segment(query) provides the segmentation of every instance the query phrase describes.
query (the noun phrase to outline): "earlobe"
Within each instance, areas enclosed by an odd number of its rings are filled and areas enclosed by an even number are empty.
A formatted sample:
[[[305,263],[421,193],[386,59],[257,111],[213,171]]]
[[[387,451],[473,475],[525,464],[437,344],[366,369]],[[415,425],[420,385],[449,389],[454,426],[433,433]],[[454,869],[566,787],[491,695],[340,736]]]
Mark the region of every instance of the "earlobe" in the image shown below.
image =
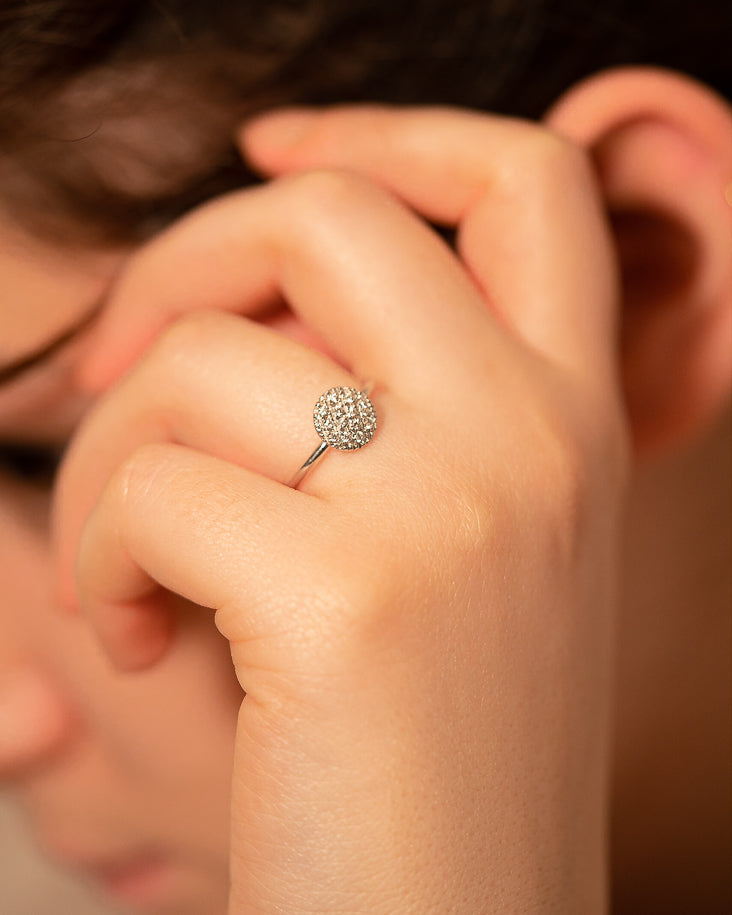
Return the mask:
[[[637,453],[643,455],[672,448],[701,433],[727,401],[732,383],[732,212],[724,195],[732,180],[732,111],[711,89],[678,74],[650,68],[629,68],[596,75],[569,90],[547,114],[546,125],[587,148],[595,164],[617,246],[622,285],[621,360],[627,407]]]

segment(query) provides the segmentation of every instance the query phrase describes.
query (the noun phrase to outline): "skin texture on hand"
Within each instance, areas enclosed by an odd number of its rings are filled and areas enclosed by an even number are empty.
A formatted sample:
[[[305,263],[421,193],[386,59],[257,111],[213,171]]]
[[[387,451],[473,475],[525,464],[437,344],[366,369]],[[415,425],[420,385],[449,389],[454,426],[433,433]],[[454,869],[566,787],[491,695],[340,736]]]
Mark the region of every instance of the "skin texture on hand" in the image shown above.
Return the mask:
[[[102,387],[127,372],[101,399],[77,436],[63,468],[55,517],[62,592],[79,603],[117,664],[132,668],[154,664],[174,636],[166,590],[215,611],[245,691],[237,735],[232,816],[232,912],[600,912],[605,906],[606,799],[617,538],[629,454],[614,359],[617,292],[613,256],[590,168],[577,148],[538,128],[515,121],[438,111],[380,126],[387,148],[398,146],[402,126],[412,142],[442,136],[456,177],[454,196],[441,191],[430,173],[391,187],[421,215],[459,226],[456,255],[411,210],[367,179],[341,170],[313,170],[214,201],[173,226],[132,258],[98,338],[98,357],[86,376]],[[380,427],[369,446],[352,454],[329,453],[296,492],[283,485],[317,443],[310,421],[314,402],[328,387],[372,380]],[[281,300],[325,345],[319,353],[256,322],[264,307]]]

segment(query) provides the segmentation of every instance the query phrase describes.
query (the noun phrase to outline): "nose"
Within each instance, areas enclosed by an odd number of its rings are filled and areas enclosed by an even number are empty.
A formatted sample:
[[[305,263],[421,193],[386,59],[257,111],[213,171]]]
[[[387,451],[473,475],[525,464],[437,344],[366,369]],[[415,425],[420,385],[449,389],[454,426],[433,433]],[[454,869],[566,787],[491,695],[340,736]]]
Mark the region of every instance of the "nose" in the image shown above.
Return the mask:
[[[40,670],[29,664],[18,664],[0,670],[0,778],[19,777],[25,770],[39,765],[53,757],[66,741],[72,726],[71,718],[53,682]]]

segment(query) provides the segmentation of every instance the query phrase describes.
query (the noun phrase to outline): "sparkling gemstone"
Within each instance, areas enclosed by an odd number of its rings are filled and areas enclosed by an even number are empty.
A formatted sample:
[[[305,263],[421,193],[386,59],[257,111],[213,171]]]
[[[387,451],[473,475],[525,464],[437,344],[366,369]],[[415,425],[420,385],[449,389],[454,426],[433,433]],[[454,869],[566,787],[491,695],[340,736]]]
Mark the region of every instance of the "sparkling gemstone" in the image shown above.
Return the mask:
[[[332,447],[341,450],[352,450],[360,448],[369,442],[375,432],[377,423],[376,412],[372,403],[366,394],[354,388],[348,387],[333,387],[320,397],[314,408],[314,425],[322,440]]]

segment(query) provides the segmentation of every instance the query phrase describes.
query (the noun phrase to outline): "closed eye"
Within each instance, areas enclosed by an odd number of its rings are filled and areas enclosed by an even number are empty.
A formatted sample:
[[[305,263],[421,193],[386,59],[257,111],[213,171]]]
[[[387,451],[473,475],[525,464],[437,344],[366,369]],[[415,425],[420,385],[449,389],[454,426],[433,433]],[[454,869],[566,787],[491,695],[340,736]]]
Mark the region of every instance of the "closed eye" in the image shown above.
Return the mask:
[[[51,446],[27,443],[7,443],[0,445],[0,472],[21,482],[40,488],[51,488],[65,448],[61,445]]]

